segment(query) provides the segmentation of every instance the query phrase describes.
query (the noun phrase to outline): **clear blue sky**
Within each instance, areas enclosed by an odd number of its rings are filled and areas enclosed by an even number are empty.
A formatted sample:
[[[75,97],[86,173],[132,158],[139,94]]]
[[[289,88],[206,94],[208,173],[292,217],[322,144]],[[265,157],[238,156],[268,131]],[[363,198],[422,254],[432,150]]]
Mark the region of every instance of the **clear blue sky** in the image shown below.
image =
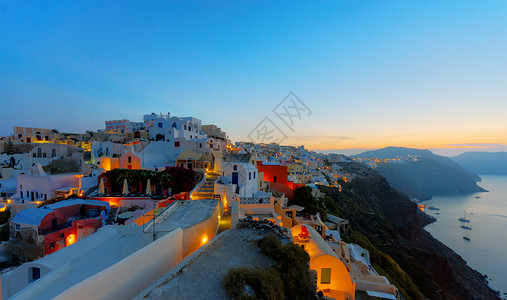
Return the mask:
[[[297,123],[294,132],[281,127],[290,136],[287,143],[304,144],[316,149],[381,147],[386,146],[443,147],[447,145],[505,143],[507,135],[507,1],[343,1],[323,2],[251,1],[209,2],[179,1],[26,1],[0,0],[0,136],[10,134],[13,125],[56,128],[62,131],[81,132],[103,128],[105,120],[125,118],[140,121],[143,113],[168,112],[180,116],[195,116],[207,123],[215,123],[227,131],[233,140],[245,139],[250,130],[265,116],[274,117],[271,110],[291,90],[313,111],[311,116]]]

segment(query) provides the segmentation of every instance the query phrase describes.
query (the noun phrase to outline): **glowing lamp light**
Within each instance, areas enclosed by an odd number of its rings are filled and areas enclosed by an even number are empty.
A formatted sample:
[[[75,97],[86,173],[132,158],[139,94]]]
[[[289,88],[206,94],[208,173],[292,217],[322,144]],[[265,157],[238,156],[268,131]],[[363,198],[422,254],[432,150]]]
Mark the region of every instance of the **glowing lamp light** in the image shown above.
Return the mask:
[[[75,244],[75,236],[74,234],[70,234],[67,238],[67,246],[72,245],[74,242]]]
[[[202,239],[202,243],[204,244],[207,243],[207,238],[205,235]]]

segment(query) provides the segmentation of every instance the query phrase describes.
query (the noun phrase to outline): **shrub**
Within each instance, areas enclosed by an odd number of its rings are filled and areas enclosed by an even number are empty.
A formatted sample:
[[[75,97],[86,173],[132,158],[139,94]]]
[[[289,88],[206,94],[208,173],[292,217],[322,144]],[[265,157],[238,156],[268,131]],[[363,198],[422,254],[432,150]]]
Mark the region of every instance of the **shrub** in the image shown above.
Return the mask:
[[[9,224],[4,224],[0,226],[0,241],[8,241],[9,239]]]
[[[9,209],[6,209],[6,210],[0,213],[0,224],[4,224],[8,222],[11,214]]]
[[[241,268],[230,269],[226,275],[224,284],[226,291],[231,298],[235,300],[266,299],[283,299],[284,297],[282,281],[277,271],[271,268],[251,270],[245,267],[239,267]]]
[[[284,294],[286,299],[305,299],[310,298],[313,294],[313,287],[311,279],[308,272],[309,270],[309,255],[300,247],[292,243],[283,246],[275,235],[270,235],[262,238],[258,243],[261,253],[275,260],[274,270],[277,270],[284,285]]]

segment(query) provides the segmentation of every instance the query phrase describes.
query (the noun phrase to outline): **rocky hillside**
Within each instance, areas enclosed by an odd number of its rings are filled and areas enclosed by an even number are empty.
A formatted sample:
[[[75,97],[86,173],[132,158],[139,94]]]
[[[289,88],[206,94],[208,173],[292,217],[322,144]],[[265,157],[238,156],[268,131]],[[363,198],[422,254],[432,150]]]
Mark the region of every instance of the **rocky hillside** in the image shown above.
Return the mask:
[[[361,176],[348,183],[342,183],[343,192],[339,192],[337,188],[322,187],[322,191],[332,198],[337,205],[340,213],[349,220],[352,230],[361,234],[368,239],[375,248],[387,254],[406,272],[422,294],[429,299],[500,299],[497,295],[486,283],[484,276],[467,266],[466,262],[457,254],[433,237],[423,229],[424,225],[431,221],[427,216],[418,210],[416,204],[410,201],[407,196],[398,192],[391,187],[385,178],[372,169],[353,163],[344,163],[344,168]],[[421,295],[411,289],[405,293],[412,299],[422,299]],[[376,265],[380,262],[371,261]]]
[[[383,160],[388,160],[401,157],[407,157],[418,158],[413,161],[407,161],[403,163],[382,163],[375,167],[376,171],[385,176],[391,186],[407,194],[412,198],[416,198],[420,200],[429,200],[434,195],[458,193],[467,193],[482,192],[486,191],[475,183],[481,180],[478,175],[464,168],[449,158],[437,155],[428,150],[415,149],[398,147],[388,147],[381,149],[362,153],[352,157],[364,159],[373,158]]]

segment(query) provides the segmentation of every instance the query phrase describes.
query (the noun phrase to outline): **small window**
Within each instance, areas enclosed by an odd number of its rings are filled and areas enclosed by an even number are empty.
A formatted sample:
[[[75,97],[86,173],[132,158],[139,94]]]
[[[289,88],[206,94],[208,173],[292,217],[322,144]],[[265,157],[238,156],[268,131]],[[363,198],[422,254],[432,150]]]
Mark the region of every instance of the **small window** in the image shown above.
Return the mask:
[[[128,163],[131,163],[132,161],[132,157],[130,156],[128,156]]]
[[[49,244],[49,249],[51,250],[55,248],[55,243],[54,242]]]
[[[321,284],[330,284],[331,274],[331,269],[329,268],[322,268],[321,271]]]
[[[43,158],[46,158],[48,156],[46,155],[48,154],[44,153],[42,154]]]
[[[16,230],[20,230],[20,224],[16,224],[15,227]]]
[[[31,268],[31,270],[32,275],[31,278],[32,278],[31,281],[34,281],[40,278],[40,268],[35,267]]]
[[[23,188],[21,184],[20,187],[21,190]]]
[[[250,171],[249,173],[249,180],[253,179],[252,178],[252,175]]]
[[[178,141],[176,141],[174,145],[176,146],[174,147],[180,147],[180,142]]]
[[[255,180],[256,176],[256,172],[253,172],[253,177]]]
[[[202,148],[202,144],[201,142],[199,147]]]
[[[60,238],[64,238],[64,233],[61,233],[60,236]]]
[[[237,171],[237,165],[234,165],[233,168],[234,171]]]
[[[32,157],[33,155],[34,159],[36,157],[36,153],[33,153]]]
[[[163,123],[158,123],[158,127],[161,128],[163,128]]]

